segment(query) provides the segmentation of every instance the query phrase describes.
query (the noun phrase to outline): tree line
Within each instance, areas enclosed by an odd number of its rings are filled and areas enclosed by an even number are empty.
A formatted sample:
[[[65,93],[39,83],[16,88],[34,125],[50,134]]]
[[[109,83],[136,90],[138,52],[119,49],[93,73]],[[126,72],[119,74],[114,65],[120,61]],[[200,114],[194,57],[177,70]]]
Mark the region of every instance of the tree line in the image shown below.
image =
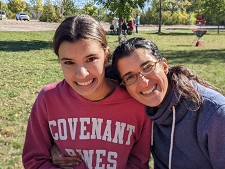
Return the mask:
[[[144,12],[144,8],[146,0],[95,0],[86,4],[82,9],[76,7],[74,0],[45,0],[44,2],[41,0],[30,0],[30,4],[23,0],[10,0],[6,3],[4,3],[0,0],[0,5],[1,9],[7,13],[7,18],[15,18],[15,14],[18,12],[27,12],[32,19],[37,19],[41,21],[50,22],[59,22],[63,19],[68,16],[75,15],[82,13],[90,15],[99,20],[109,22],[111,21],[114,16],[119,17],[119,21],[122,22],[123,19],[127,19],[131,16],[133,17],[137,12],[141,17],[141,24],[167,25],[182,24],[195,24],[198,15],[201,15],[206,22],[211,25],[224,25],[225,19],[225,0],[157,0],[148,0],[150,4],[149,8]]]

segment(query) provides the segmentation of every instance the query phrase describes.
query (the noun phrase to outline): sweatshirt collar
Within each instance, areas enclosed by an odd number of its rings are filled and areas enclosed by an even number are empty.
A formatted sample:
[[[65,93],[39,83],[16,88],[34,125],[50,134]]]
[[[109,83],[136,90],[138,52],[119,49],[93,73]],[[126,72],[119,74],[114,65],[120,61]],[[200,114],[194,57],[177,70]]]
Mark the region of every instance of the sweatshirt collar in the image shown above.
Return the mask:
[[[176,109],[176,123],[179,121],[186,115],[187,111],[185,104],[182,104],[183,100],[182,102],[183,99],[180,98],[180,95],[174,86],[169,92],[163,101],[161,105],[158,109],[149,107],[147,107],[147,113],[150,118],[157,124],[168,125],[172,125],[172,119],[173,121],[172,112],[172,107],[174,106]]]

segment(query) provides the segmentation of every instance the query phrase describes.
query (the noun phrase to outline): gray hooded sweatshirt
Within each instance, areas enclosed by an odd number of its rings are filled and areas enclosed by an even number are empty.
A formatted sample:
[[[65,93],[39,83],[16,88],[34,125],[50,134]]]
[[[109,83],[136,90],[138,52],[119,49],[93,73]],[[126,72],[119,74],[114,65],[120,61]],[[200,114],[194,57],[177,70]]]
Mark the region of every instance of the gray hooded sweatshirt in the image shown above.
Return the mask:
[[[154,160],[154,169],[225,169],[225,97],[219,93],[215,91],[197,84],[196,87],[203,99],[201,107],[197,111],[193,111],[193,104],[186,99],[177,97],[178,95],[177,91],[173,89],[171,91],[166,97],[159,109],[147,107],[147,113],[154,122],[153,133],[153,141],[152,152]]]

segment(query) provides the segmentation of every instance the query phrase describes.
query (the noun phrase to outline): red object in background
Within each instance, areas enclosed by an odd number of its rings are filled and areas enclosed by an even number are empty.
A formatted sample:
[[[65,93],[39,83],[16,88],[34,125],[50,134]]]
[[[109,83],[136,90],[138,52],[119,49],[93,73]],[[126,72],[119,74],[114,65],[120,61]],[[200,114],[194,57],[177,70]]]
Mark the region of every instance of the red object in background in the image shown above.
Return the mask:
[[[193,29],[195,30],[191,30],[196,34],[197,37],[192,43],[195,41],[196,41],[196,46],[202,46],[202,41],[200,40],[203,35],[206,34],[207,30],[201,29]]]
[[[127,22],[129,23],[127,24],[130,30],[133,31],[134,27],[134,22],[131,20]]]
[[[196,44],[196,46],[202,46],[202,42],[201,41],[197,41]]]
[[[198,25],[202,24],[200,25],[206,24],[206,20],[196,20],[196,24],[200,24]]]
[[[196,17],[200,20],[204,19],[203,18],[203,15],[199,15]]]
[[[203,15],[198,15],[197,17],[196,24],[201,25],[202,25],[206,24],[206,20],[203,19]]]

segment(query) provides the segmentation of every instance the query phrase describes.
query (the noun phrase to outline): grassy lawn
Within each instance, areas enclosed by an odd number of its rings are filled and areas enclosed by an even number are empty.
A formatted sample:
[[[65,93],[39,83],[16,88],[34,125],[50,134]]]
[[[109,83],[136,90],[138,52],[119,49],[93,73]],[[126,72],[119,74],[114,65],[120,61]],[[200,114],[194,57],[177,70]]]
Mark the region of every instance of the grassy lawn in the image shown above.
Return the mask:
[[[53,82],[58,81],[62,79],[62,75],[58,61],[51,47],[51,43],[54,31],[50,31],[46,32],[0,32],[0,126],[0,168],[16,168],[14,169],[22,168],[21,159],[21,152],[23,144],[27,121],[31,107],[38,93],[44,85]],[[205,79],[225,92],[225,32],[222,32],[218,35],[216,31],[208,31],[206,35],[203,36],[203,46],[199,47],[195,47],[194,44],[190,45],[196,37],[192,31],[188,30],[166,30],[161,35],[157,35],[154,31],[139,32],[138,36],[150,39],[157,44],[164,57],[168,59],[169,63],[172,65],[182,64],[187,66],[190,68],[201,77]],[[108,36],[108,41],[112,52],[118,44],[117,40],[117,36]],[[137,36],[137,34],[127,36],[128,38]]]

